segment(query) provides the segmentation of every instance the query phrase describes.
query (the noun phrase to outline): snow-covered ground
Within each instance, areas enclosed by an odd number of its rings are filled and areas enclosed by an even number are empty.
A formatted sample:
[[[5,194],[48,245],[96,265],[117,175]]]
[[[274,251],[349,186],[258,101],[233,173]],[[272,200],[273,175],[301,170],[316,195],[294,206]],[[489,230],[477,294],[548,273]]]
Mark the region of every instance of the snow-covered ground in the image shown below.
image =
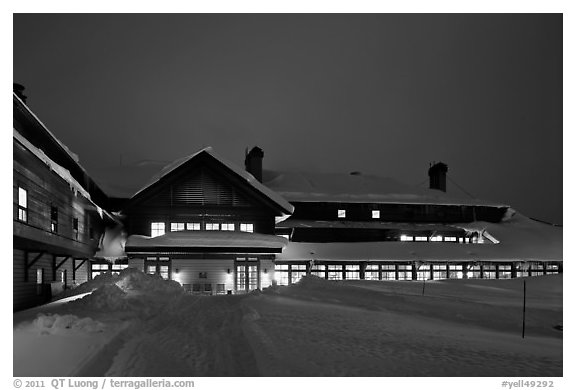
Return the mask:
[[[146,275],[134,269],[126,269],[117,277],[106,275],[80,286],[75,292],[86,294],[75,300],[71,297],[14,315],[14,376],[174,376],[191,377],[214,376],[497,376],[562,376],[562,275],[527,278],[526,338],[522,339],[522,280],[460,280],[421,282],[329,281],[309,276],[296,285],[269,289],[245,295],[221,296],[194,296],[185,294],[177,283]]]

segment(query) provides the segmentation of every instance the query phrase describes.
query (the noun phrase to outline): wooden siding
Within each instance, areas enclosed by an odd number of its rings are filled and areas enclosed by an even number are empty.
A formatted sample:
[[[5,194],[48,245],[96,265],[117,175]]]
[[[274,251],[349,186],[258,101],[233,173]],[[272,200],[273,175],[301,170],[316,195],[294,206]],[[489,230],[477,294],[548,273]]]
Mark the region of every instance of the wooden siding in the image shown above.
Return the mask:
[[[262,289],[271,286],[274,280],[274,271],[275,265],[273,259],[260,259],[260,271],[261,275],[260,282]]]
[[[94,207],[82,196],[72,191],[69,184],[53,172],[43,163],[16,141],[14,141],[13,182],[13,216],[15,229],[14,234],[24,236],[28,239],[35,240],[54,245],[59,245],[63,247],[63,253],[67,253],[66,249],[76,252],[80,251],[89,256],[93,254],[96,248],[98,236],[103,230],[102,221],[98,215],[90,211]],[[18,219],[18,190],[19,186],[27,191],[27,219],[24,223]],[[58,208],[57,232],[51,232],[51,207]],[[78,221],[77,233],[73,227],[75,217]],[[93,238],[89,238],[91,229]]]
[[[25,250],[15,249],[13,251],[13,310],[20,310],[35,306],[47,302],[50,297],[50,290],[49,283],[53,282],[52,267],[52,254],[44,253],[28,270],[28,277],[27,282],[25,277],[26,271],[25,260]],[[37,285],[37,269],[43,269],[43,285]],[[29,259],[38,255],[38,253],[29,253]]]
[[[174,259],[172,262],[172,276],[183,285],[187,284],[191,285],[195,284],[199,284],[203,287],[204,284],[211,284],[212,293],[216,293],[217,284],[225,284],[225,291],[234,290],[234,259]],[[207,278],[201,278],[199,273],[205,273]],[[227,273],[230,269],[230,274]]]

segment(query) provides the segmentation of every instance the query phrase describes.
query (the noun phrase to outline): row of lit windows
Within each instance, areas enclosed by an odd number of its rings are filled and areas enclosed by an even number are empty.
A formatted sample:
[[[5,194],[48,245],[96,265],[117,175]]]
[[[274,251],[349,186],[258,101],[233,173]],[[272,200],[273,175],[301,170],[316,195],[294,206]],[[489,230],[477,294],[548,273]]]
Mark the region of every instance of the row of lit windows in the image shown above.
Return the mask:
[[[202,223],[198,222],[179,222],[175,223],[170,223],[170,231],[174,232],[187,230],[192,231],[198,231],[202,230]],[[235,231],[236,225],[233,223],[204,223],[204,230],[209,231]],[[155,237],[163,235],[166,233],[166,224],[163,222],[151,222],[151,237]],[[250,223],[239,223],[239,230],[243,232],[254,233],[254,224]]]
[[[511,265],[497,265],[472,266],[465,272],[462,264],[428,264],[420,265],[416,270],[412,264],[369,264],[365,266],[364,280],[413,280],[415,275],[417,280],[463,279],[465,273],[468,279],[510,279],[513,275]],[[330,280],[360,280],[360,265],[348,264],[349,265],[330,264],[326,265],[321,264],[310,267],[310,274],[322,278]],[[302,264],[287,265],[278,263],[275,267],[275,279],[278,285],[286,285],[298,282],[306,273],[306,265]],[[535,276],[547,274],[556,274],[560,271],[557,265],[548,265],[545,270],[543,264],[531,266],[530,270],[516,270],[516,277]]]
[[[473,236],[472,238],[468,237],[443,236],[439,235],[431,236],[432,237],[424,236],[400,235],[400,241],[406,242],[410,242],[414,241],[419,242],[448,242],[471,243],[477,243],[478,241],[477,237]]]
[[[346,218],[346,210],[344,209],[338,209],[337,214],[339,219],[340,218]],[[379,219],[380,217],[380,210],[373,210],[371,211],[372,219]]]

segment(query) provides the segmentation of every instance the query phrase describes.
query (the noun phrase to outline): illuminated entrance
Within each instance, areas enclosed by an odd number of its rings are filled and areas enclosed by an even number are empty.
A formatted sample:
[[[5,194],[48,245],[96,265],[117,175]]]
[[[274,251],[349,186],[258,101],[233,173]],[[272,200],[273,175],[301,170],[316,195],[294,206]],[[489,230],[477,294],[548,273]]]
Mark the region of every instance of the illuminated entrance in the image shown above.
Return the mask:
[[[240,257],[236,259],[235,266],[236,272],[235,285],[235,289],[237,293],[248,292],[259,288],[260,281],[259,280],[259,262],[257,258],[240,258]]]

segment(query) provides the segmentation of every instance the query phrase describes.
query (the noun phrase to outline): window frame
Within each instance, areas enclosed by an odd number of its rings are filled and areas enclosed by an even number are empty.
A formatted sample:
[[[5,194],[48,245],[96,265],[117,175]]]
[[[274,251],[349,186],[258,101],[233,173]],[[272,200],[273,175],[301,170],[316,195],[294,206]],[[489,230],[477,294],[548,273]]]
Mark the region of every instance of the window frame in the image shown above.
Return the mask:
[[[152,238],[160,236],[166,234],[166,223],[164,222],[151,222],[150,225],[151,232],[150,237]],[[161,234],[159,233],[161,230]]]
[[[28,191],[22,187],[18,186],[18,215],[17,217],[19,221],[27,223],[28,221],[28,209],[27,205],[28,197]]]

